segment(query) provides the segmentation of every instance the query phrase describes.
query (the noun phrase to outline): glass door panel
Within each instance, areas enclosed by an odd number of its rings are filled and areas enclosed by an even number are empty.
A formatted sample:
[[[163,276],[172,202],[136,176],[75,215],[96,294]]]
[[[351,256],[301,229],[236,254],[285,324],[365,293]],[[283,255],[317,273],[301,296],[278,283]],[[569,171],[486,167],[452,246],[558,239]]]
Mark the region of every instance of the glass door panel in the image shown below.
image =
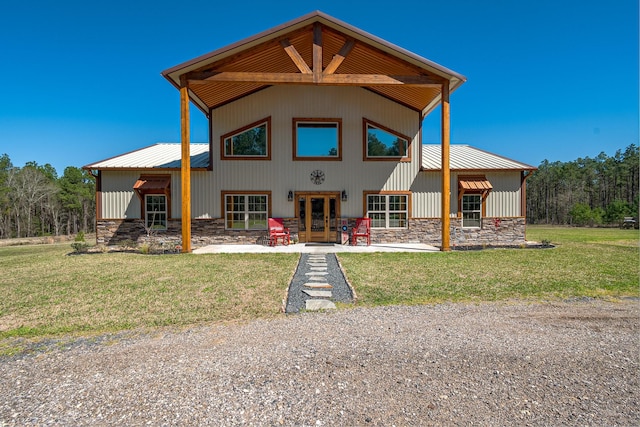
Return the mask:
[[[315,233],[324,233],[325,229],[325,197],[310,197],[311,208],[311,231]]]

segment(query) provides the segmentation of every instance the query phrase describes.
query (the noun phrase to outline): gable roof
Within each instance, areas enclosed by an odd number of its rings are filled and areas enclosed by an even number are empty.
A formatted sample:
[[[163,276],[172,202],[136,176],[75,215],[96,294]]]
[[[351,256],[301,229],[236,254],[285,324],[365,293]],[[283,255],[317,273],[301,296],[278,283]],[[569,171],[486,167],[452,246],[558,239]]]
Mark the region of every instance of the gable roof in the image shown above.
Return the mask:
[[[439,104],[442,82],[448,80],[451,93],[466,81],[465,77],[453,71],[321,12],[316,11],[163,71],[162,75],[177,88],[186,84],[189,88],[190,99],[206,114],[213,109],[275,84],[349,85],[363,87],[420,112],[424,116]]]
[[[181,166],[181,145],[176,143],[158,143],[153,145],[107,159],[83,166],[83,169],[92,170],[102,170],[106,169],[115,170],[138,170],[142,169],[165,170],[180,170]],[[190,143],[191,165],[191,169],[206,169],[210,166],[209,144],[204,144]]]
[[[536,170],[536,167],[523,163],[495,154],[467,145],[452,145],[450,147],[450,170]],[[424,171],[441,171],[441,145],[422,145],[422,162],[421,166]]]
[[[159,143],[151,146],[100,161],[84,166],[83,169],[92,170],[139,170],[143,169],[162,170],[179,170],[181,166],[181,143]],[[538,168],[466,145],[450,145],[450,170],[535,170]],[[191,143],[190,148],[192,169],[208,169],[210,165],[209,144],[203,143]],[[440,171],[440,157],[441,149],[440,145],[423,145],[422,150],[422,171]]]

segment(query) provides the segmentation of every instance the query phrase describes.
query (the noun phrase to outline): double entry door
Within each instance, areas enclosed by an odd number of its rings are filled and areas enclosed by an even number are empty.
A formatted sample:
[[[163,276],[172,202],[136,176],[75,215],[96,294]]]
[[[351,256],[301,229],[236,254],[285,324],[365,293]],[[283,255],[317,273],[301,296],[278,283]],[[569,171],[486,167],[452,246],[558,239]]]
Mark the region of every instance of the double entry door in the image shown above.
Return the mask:
[[[296,194],[296,216],[299,222],[299,238],[301,242],[335,242],[337,238],[337,230],[339,214],[339,192],[334,193],[300,193]]]

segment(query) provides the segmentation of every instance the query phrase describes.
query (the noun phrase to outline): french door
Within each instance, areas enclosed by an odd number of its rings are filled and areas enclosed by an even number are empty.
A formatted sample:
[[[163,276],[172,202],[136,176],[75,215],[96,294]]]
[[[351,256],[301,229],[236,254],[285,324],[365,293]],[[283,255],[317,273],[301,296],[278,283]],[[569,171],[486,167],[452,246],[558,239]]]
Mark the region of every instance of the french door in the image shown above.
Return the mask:
[[[301,242],[335,242],[337,238],[337,230],[339,214],[339,193],[301,193],[296,195],[296,215],[299,221],[299,238]]]

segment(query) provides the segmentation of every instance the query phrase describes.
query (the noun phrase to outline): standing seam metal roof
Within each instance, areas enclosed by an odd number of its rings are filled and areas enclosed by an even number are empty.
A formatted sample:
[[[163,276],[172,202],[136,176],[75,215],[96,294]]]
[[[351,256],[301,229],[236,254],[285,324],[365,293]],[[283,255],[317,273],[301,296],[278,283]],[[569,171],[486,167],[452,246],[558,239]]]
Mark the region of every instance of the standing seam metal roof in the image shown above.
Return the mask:
[[[159,143],[154,145],[90,164],[82,168],[86,169],[181,169],[181,143]],[[536,167],[500,156],[468,145],[450,145],[450,170],[536,170]],[[441,169],[441,145],[422,145],[422,170],[437,171]],[[191,168],[209,168],[209,144],[203,143],[191,143]]]
[[[497,155],[468,145],[450,145],[450,170],[536,170],[536,167]],[[441,170],[441,145],[422,145],[422,169],[437,171]]]
[[[177,143],[158,143],[151,146],[100,161],[84,166],[83,169],[95,169],[99,170],[106,169],[181,169],[181,144]],[[209,168],[209,144],[195,143],[190,144],[191,164],[191,168]]]

